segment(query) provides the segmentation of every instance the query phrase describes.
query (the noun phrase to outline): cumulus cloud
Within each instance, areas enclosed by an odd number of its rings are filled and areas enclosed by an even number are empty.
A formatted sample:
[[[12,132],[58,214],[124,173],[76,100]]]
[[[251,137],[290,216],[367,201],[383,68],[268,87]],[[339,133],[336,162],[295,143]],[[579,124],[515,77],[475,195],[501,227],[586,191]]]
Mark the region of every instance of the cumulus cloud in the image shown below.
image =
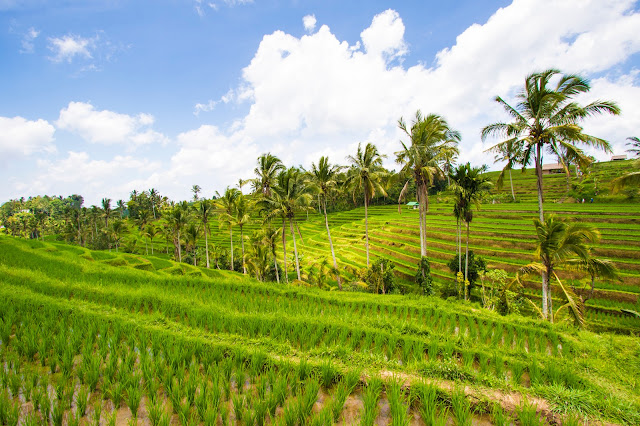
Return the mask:
[[[305,29],[307,32],[311,32],[315,29],[317,21],[315,15],[307,15],[303,17],[303,25]]]
[[[164,143],[168,141],[167,137],[151,128],[154,122],[154,117],[149,114],[142,113],[132,116],[107,110],[96,110],[92,104],[81,102],[70,102],[68,106],[60,111],[59,119],[54,123],[60,129],[69,131],[77,134],[90,143],[110,145],[121,144],[132,146],[136,146],[154,143]]]
[[[147,176],[159,170],[162,164],[150,160],[118,155],[109,160],[100,160],[94,159],[86,152],[78,152],[70,151],[66,157],[54,161],[49,159],[37,161],[38,174],[25,182],[15,185],[19,191],[31,193],[63,193],[67,194],[76,193],[85,195],[86,204],[98,204],[101,198],[106,196],[114,199],[125,198],[132,189],[130,185],[131,179],[140,176]]]
[[[53,145],[55,128],[46,120],[40,119],[33,121],[18,116],[12,118],[0,117],[0,157],[4,159],[9,159],[15,156],[28,155],[37,152],[55,152],[55,146]]]
[[[75,35],[69,34],[61,37],[53,37],[49,38],[49,48],[53,53],[55,55],[49,58],[54,62],[66,62],[70,63],[77,57],[88,59],[92,58],[91,51],[95,48],[96,38],[85,38]]]

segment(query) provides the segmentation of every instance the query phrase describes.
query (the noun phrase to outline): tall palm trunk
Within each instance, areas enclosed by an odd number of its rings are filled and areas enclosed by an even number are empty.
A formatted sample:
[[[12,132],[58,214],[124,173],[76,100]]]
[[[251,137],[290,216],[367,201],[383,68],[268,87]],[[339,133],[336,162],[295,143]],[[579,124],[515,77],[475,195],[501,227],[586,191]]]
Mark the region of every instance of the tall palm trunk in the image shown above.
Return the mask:
[[[462,266],[461,253],[462,255],[461,246],[461,225],[460,218],[457,218],[457,230],[456,228],[457,234],[457,248],[459,264],[458,271],[461,272],[462,270]]]
[[[283,246],[283,260],[284,268],[285,280],[287,284],[289,283],[288,278],[287,260],[286,259],[287,255],[286,250],[286,235],[285,228],[286,224],[286,220],[283,216],[282,234]]]
[[[182,262],[181,257],[181,249],[180,236],[180,232],[178,229],[177,236],[177,244],[179,260],[180,264]]]
[[[241,238],[242,258],[243,274],[247,275],[246,274],[245,254],[244,244],[243,233],[243,228],[244,227],[240,226]]]
[[[325,220],[325,224],[328,236],[330,247],[331,252],[333,260],[334,268],[336,271],[336,276],[339,290],[343,290],[342,289],[340,274],[338,270],[336,258],[331,236],[328,222],[328,218],[326,206],[326,199],[324,199],[323,206]]]
[[[509,169],[509,173],[510,183],[512,195],[513,200],[514,202],[516,198],[515,197],[514,189],[512,180],[512,176],[511,169]]]
[[[154,252],[153,238],[151,238],[151,250],[153,256]]]
[[[297,248],[295,235],[292,218],[291,220],[291,217],[289,221],[290,225],[290,229],[293,240],[294,249],[295,261],[297,275],[297,279],[301,281],[301,277],[299,263]]]
[[[364,205],[365,209],[365,241],[366,251],[367,269],[370,265],[369,246],[368,224],[368,201],[366,191],[365,193],[365,201]]]
[[[209,253],[208,246],[208,229],[207,224],[205,221],[204,226],[205,241],[206,261],[206,266],[208,270],[210,267]],[[153,251],[153,246],[152,249]]]
[[[466,229],[467,233],[466,238],[465,261],[465,283],[468,279],[468,272],[469,252],[469,222],[464,221],[466,222]]]
[[[232,228],[230,225],[230,235],[231,259],[230,270],[234,271],[234,259],[233,240]]]
[[[544,223],[543,198],[543,189],[542,166],[542,154],[541,150],[542,146],[539,142],[536,146],[536,154],[535,159],[538,197],[539,213],[539,218],[540,222]],[[550,277],[548,271],[542,273],[542,308],[543,316],[546,320],[549,316],[548,302],[549,284],[549,279]]]
[[[275,271],[277,283],[279,284],[280,282],[279,274],[278,270],[277,257],[276,259],[275,244],[272,248],[272,251],[274,262]]]

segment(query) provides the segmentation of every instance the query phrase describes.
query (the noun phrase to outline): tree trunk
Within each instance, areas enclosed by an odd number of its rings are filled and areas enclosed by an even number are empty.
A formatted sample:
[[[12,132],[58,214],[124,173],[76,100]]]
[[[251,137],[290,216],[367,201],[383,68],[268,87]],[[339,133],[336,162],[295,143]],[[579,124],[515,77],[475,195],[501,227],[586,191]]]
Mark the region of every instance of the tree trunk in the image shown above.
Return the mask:
[[[338,270],[336,258],[329,227],[326,206],[326,198],[323,203],[323,207],[325,219],[325,224],[328,236],[330,247],[331,252],[333,260],[334,268],[336,271],[336,276],[339,290],[342,290],[341,279],[340,274]]]
[[[230,270],[234,271],[234,263],[233,244],[233,239],[232,228],[230,225],[230,243],[231,251],[230,249],[231,254],[230,258],[231,258],[230,266]]]
[[[548,275],[546,271],[542,271],[542,307],[543,319],[547,320],[548,316],[548,299],[547,295],[548,291]]]
[[[148,239],[145,235],[145,248],[146,254],[148,257]]]
[[[538,193],[539,215],[540,222],[544,222],[543,199],[543,187],[542,164],[542,154],[541,150],[542,146],[539,142],[536,147],[536,157],[535,159],[536,167],[537,189]]]
[[[368,201],[365,192],[365,200],[364,204],[365,208],[365,239],[366,251],[367,269],[370,265],[369,248],[368,224]]]
[[[293,240],[294,249],[295,261],[297,275],[297,279],[301,281],[301,276],[300,271],[298,254],[294,229],[292,220],[290,217],[290,229]]]
[[[208,245],[208,229],[206,221],[204,224],[205,241],[206,259],[206,266],[208,270],[210,267],[210,263]],[[153,251],[153,246],[152,249]]]
[[[283,216],[282,236],[283,244],[283,262],[284,266],[285,280],[287,284],[289,283],[288,278],[287,262],[286,257],[287,256],[286,249],[286,234],[285,230],[286,220]]]
[[[552,269],[549,269],[548,275],[547,286],[548,309],[548,315],[551,323],[555,322],[554,321],[553,305],[552,298],[551,278],[552,274]]]
[[[154,251],[153,238],[151,240],[151,246],[152,256],[154,253]]]
[[[246,274],[245,254],[244,244],[243,233],[243,228],[244,227],[240,226],[241,238],[242,258],[243,274],[247,275]]]
[[[510,183],[512,195],[513,201],[515,201],[516,200],[514,190],[512,179],[512,176],[511,169],[509,169],[509,173]]]
[[[466,282],[468,279],[468,273],[469,253],[469,231],[470,225],[469,227],[469,222],[466,222],[467,237],[466,240],[465,261],[465,290],[466,288]],[[465,300],[466,298],[466,289],[465,291]]]
[[[181,249],[180,236],[180,232],[178,229],[177,238],[177,244],[178,250],[179,260],[180,264],[182,262],[181,257]]]
[[[278,268],[277,260],[275,251],[274,249],[272,255],[273,253],[275,271],[277,281],[278,285],[280,282]]]
[[[461,223],[459,218],[457,218],[457,246],[459,265],[458,271],[460,272],[462,271],[462,267],[461,254],[462,254],[461,247]]]

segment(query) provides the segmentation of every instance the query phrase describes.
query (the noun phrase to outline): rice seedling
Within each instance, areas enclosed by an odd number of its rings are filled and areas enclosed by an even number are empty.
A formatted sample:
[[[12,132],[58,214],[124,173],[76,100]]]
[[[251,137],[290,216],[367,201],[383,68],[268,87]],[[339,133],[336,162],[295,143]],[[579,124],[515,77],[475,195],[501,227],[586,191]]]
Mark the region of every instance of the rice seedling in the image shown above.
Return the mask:
[[[22,425],[25,426],[37,426],[42,424],[45,423],[40,417],[35,410],[33,410],[28,413],[22,420]]]
[[[382,388],[382,383],[380,379],[376,378],[371,378],[368,383],[364,388],[363,403],[364,404],[363,413],[361,417],[361,426],[372,426],[374,423],[378,415],[378,401]]]
[[[135,383],[131,383],[127,389],[126,402],[131,412],[133,418],[137,420],[138,410],[140,404],[142,395],[142,391],[140,388],[139,384],[134,382]]]
[[[65,407],[63,402],[61,400],[57,400],[52,404],[51,417],[52,424],[55,426],[62,426],[63,419],[65,411]]]
[[[329,360],[324,361],[320,366],[319,376],[320,382],[323,388],[327,389],[327,390],[331,388],[338,378],[338,372],[331,362],[331,359],[327,359]]]
[[[522,381],[523,373],[524,375],[525,365],[518,361],[512,361],[508,364],[510,364],[511,374],[511,381],[514,386],[520,386]]]
[[[447,426],[449,423],[450,412],[449,407],[444,406],[440,404],[438,404],[439,408],[438,411],[437,409],[438,413],[434,418],[434,420],[432,424],[434,426]]]
[[[306,423],[310,416],[314,405],[317,399],[320,388],[320,384],[314,377],[310,377],[305,381],[303,393],[297,398],[297,405],[298,419],[301,425]]]
[[[114,405],[115,409],[118,409],[124,399],[124,394],[125,388],[123,382],[118,381],[112,384],[110,388],[110,394],[109,396],[112,401]]]
[[[409,422],[408,409],[406,403],[406,397],[402,388],[402,384],[399,378],[394,377],[387,386],[387,397],[389,402],[390,408],[391,421],[393,425],[408,426]]]
[[[513,420],[511,418],[504,410],[500,404],[494,403],[491,409],[491,414],[492,420],[495,426],[507,426],[511,425]]]
[[[544,425],[544,422],[537,412],[537,407],[534,405],[529,403],[525,398],[517,408],[516,410],[517,414],[517,419],[522,426],[540,426]]]
[[[415,393],[420,401],[419,410],[422,420],[427,424],[432,424],[435,422],[437,402],[437,388],[433,385],[423,381],[413,385],[412,389]]]
[[[117,409],[113,409],[110,414],[107,418],[107,423],[106,421],[107,426],[116,426],[117,416]]]
[[[243,420],[244,412],[245,397],[241,395],[237,394],[235,394],[232,398],[233,408],[236,421],[240,421],[241,422]]]
[[[298,409],[291,404],[286,405],[284,408],[281,420],[281,424],[285,426],[296,426],[298,418]]]
[[[94,426],[99,426],[100,424],[101,417],[102,411],[102,405],[99,400],[93,405],[93,409],[91,417],[91,424]]]
[[[77,393],[76,398],[76,411],[79,416],[83,418],[86,413],[86,410],[88,402],[89,392],[86,386],[80,386]]]
[[[456,419],[456,424],[460,426],[470,426],[472,422],[472,413],[469,402],[466,397],[463,388],[457,388],[453,390],[451,402],[453,413]]]

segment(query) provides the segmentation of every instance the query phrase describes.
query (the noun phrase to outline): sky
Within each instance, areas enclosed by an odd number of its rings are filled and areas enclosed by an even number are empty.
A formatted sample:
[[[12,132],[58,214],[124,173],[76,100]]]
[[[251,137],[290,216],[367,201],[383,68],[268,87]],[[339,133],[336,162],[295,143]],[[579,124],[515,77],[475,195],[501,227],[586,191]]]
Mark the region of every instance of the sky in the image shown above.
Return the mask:
[[[591,80],[591,91],[577,99],[584,104],[598,99],[618,102],[623,114],[590,118],[583,123],[586,132],[610,141],[615,154],[624,154],[627,136],[640,136],[640,3],[629,0],[402,1],[220,0],[21,0],[0,0],[0,180],[0,203],[20,196],[82,194],[86,205],[99,204],[103,197],[127,200],[131,191],[154,189],[174,200],[190,199],[192,186],[198,184],[207,198],[252,176],[258,155],[269,152],[281,158],[286,165],[308,167],[326,154],[332,163],[347,164],[345,157],[355,152],[359,143],[373,142],[386,157],[385,166],[396,170],[395,155],[404,137],[396,125],[401,116],[409,123],[417,111],[441,114],[462,136],[459,161],[500,168],[485,150],[498,140],[480,141],[480,130],[488,124],[508,119],[494,99],[498,95],[512,103],[528,74],[550,68],[581,75]],[[600,160],[609,160],[610,154],[587,150]]]

